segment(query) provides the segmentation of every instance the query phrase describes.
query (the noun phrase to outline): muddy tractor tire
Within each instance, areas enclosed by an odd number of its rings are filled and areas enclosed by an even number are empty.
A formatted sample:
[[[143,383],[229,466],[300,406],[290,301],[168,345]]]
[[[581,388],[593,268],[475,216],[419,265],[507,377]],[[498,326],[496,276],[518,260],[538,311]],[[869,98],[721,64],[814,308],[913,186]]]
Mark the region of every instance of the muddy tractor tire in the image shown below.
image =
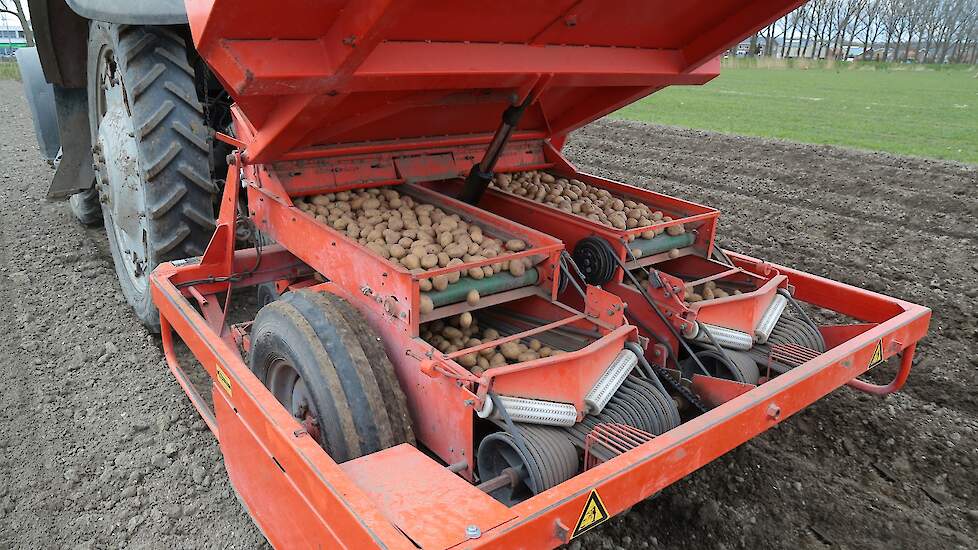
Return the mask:
[[[162,262],[202,255],[214,229],[214,198],[218,190],[209,175],[210,136],[204,121],[204,112],[195,92],[194,71],[187,60],[187,46],[182,36],[168,27],[118,25],[93,22],[90,27],[88,50],[88,98],[98,196],[113,259],[123,293],[142,323],[152,331],[159,332],[159,316],[149,293],[149,274]],[[78,203],[88,214],[96,207],[92,196],[80,197]]]

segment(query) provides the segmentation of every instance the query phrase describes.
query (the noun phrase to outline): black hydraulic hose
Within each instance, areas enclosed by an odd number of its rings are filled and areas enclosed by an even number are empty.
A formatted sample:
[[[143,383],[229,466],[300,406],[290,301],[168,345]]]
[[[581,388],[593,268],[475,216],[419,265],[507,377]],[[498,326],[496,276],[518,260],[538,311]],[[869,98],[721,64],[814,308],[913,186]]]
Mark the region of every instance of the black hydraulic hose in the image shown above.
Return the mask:
[[[662,367],[650,364],[646,360],[644,364],[649,367],[651,371],[658,374],[660,381],[665,380],[676,392],[687,400],[699,413],[705,413],[710,409],[699,399],[697,395],[677,381]],[[633,323],[646,332],[650,334],[666,348],[668,356],[676,363],[677,369],[681,370],[678,360],[670,346],[657,334],[651,331],[642,322],[637,319],[632,319]]]
[[[586,298],[586,293],[580,285],[575,279],[571,273],[570,269],[567,265],[568,260],[565,258],[566,252],[562,252],[561,259],[560,257],[561,274],[567,277],[570,284],[572,284],[575,289],[582,298]],[[576,262],[575,264],[571,258],[570,262],[576,269]]]
[[[635,342],[625,342],[625,348],[633,352],[637,357],[641,369],[648,379],[650,379],[656,387],[661,391],[663,395],[668,395],[668,393],[644,355],[644,350]]]
[[[818,331],[818,327],[808,315],[787,289],[782,288],[777,291],[778,293],[785,297],[795,310],[798,311],[806,323],[815,330]]]
[[[726,353],[723,347],[718,344],[710,331],[705,324],[700,324],[699,327],[706,335],[711,344],[715,347],[718,352],[729,365],[733,366],[735,364]]]
[[[628,276],[632,283],[640,293],[675,339],[683,346],[684,350],[688,353],[702,373],[709,376],[709,372],[705,368],[702,363],[685,340],[674,327],[670,324],[665,316],[655,302],[632,273],[627,269],[622,261],[611,249],[610,243],[601,239],[605,246],[611,252],[611,256],[622,270],[624,274]],[[661,281],[656,274],[654,281],[656,279],[661,287]],[[653,275],[649,272],[649,280],[653,281]]]

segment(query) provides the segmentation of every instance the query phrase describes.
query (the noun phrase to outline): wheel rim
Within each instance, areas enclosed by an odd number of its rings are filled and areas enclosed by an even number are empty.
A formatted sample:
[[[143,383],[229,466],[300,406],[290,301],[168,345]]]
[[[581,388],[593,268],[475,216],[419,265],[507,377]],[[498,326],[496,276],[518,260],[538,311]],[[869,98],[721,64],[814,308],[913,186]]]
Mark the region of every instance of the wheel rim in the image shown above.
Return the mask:
[[[292,364],[282,356],[271,359],[267,373],[266,386],[272,394],[292,415],[306,430],[314,439],[324,446],[319,425],[319,415],[307,386]]]
[[[144,294],[148,284],[148,272],[150,265],[148,250],[148,218],[144,192],[139,174],[138,155],[138,145],[125,86],[112,49],[106,49],[99,55],[97,96],[95,104],[98,127],[95,139],[97,145],[95,157],[99,187],[107,222],[109,239],[113,239],[133,291],[140,295]]]

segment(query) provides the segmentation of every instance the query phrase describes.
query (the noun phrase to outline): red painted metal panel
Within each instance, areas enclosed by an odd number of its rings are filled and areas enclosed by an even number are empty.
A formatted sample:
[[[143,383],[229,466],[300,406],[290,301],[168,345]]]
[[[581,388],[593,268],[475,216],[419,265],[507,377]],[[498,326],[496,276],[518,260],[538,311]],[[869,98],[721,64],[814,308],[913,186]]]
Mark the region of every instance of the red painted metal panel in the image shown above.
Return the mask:
[[[488,531],[516,517],[512,511],[467,481],[450,471],[410,445],[403,444],[345,463],[340,466],[352,480],[376,501],[377,505],[391,522],[404,532],[421,548],[446,548],[467,541],[466,528],[474,525],[482,531]]]
[[[719,51],[802,2],[781,0],[703,0],[688,2],[626,0],[610,4],[596,0],[529,1],[505,0],[489,3],[472,0],[336,0],[328,2],[293,0],[271,3],[249,0],[186,0],[195,44],[257,131],[248,143],[246,158],[262,163],[311,146],[431,136],[459,136],[492,132],[514,93],[520,97],[534,82],[549,78],[548,87],[526,114],[519,128],[558,136],[663,87],[675,84],[702,84],[717,75]]]

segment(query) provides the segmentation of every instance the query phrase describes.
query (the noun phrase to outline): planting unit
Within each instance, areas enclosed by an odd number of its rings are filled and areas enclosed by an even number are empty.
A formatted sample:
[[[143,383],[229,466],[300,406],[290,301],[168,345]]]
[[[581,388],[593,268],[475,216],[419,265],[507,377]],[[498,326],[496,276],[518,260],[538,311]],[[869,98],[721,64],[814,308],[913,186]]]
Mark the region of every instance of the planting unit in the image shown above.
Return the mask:
[[[801,4],[796,1],[625,2],[613,7],[601,2],[343,2],[323,4],[188,0],[187,9],[196,49],[235,101],[230,126],[214,136],[231,147],[216,230],[203,256],[161,264],[150,276],[169,367],[220,443],[230,480],[256,523],[275,547],[415,548],[554,547],[580,536],[846,383],[874,394],[895,391],[907,380],[915,347],[930,321],[927,308],[716,248],[717,210],[578,172],[559,152],[568,132],[670,84],[702,84],[716,75],[724,48]],[[673,220],[616,229],[514,193],[488,188],[493,175],[535,170],[587,183],[669,215]],[[855,378],[893,356],[901,358],[898,374],[889,386],[873,386]],[[213,383],[200,388],[174,350],[178,338],[187,345]],[[850,319],[840,326],[812,320],[819,307]],[[257,313],[239,298],[242,287],[261,288]],[[709,286],[713,301],[689,301]],[[591,241],[592,252],[571,254]]]

